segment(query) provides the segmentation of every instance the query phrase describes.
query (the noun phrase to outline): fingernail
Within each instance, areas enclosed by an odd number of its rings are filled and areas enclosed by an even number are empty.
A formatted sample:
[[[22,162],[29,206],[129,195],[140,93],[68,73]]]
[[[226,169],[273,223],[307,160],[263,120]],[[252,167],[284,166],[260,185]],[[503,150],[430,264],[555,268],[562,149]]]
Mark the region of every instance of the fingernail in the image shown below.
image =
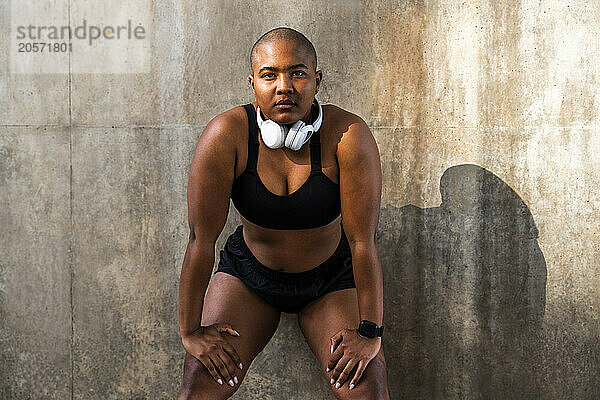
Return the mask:
[[[239,363],[239,368],[242,369],[243,369],[242,364],[243,363]]]
[[[236,331],[238,330],[234,330],[238,337],[241,335]]]
[[[230,385],[231,386],[233,387],[234,386],[234,382],[230,379],[228,382]]]
[[[238,384],[238,380],[237,376],[234,376],[234,380],[236,384]]]
[[[333,345],[331,345],[331,349],[330,351],[332,354],[333,350]]]
[[[328,368],[327,366],[326,372],[329,372],[330,370],[329,366]]]
[[[339,388],[341,385],[338,381],[335,386],[337,388]]]
[[[217,381],[218,383],[222,385],[223,383],[221,379],[219,378]]]
[[[352,383],[351,383],[349,387],[350,391],[351,390],[353,389],[355,385]]]
[[[333,378],[330,380],[330,384],[333,384],[335,382]]]

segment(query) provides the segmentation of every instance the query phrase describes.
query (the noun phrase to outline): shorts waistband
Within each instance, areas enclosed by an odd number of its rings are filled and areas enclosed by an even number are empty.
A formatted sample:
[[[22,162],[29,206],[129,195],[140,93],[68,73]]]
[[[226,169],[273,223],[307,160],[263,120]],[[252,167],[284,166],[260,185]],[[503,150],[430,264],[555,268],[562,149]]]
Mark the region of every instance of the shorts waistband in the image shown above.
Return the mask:
[[[338,260],[345,250],[350,252],[348,242],[342,227],[340,241],[334,252],[327,260],[315,267],[309,270],[295,273],[291,272],[277,271],[262,264],[254,255],[247,246],[243,237],[243,225],[239,225],[232,236],[232,239],[236,241],[238,245],[243,251],[247,258],[250,259],[253,265],[256,270],[274,280],[285,282],[303,281],[312,278],[325,270],[333,263]]]

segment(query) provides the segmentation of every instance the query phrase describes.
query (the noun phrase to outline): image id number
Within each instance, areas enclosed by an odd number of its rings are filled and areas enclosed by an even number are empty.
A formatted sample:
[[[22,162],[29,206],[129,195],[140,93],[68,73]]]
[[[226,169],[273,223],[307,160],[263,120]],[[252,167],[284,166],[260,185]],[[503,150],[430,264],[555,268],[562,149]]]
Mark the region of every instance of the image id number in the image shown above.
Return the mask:
[[[27,52],[63,52],[72,52],[72,44],[64,42],[60,43],[53,43],[39,42],[41,43],[20,42],[18,45],[18,53]]]

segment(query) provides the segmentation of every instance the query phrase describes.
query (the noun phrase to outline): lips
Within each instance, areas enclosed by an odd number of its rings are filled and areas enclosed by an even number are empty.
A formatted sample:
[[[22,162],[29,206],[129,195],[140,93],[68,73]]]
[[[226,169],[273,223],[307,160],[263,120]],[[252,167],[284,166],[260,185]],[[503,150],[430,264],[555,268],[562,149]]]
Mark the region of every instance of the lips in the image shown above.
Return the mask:
[[[295,102],[292,101],[288,99],[284,99],[276,102],[276,105],[295,105]]]

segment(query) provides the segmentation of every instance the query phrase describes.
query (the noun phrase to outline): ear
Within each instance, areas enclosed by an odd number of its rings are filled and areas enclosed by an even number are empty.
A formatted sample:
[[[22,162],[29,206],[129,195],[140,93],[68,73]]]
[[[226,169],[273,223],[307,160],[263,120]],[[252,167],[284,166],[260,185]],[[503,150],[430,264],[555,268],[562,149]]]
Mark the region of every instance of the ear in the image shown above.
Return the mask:
[[[248,76],[248,81],[254,93],[254,81],[253,76],[252,74]]]
[[[320,84],[322,80],[322,72],[323,71],[319,70],[315,72],[316,78],[316,87],[315,94],[317,94],[319,90]]]

